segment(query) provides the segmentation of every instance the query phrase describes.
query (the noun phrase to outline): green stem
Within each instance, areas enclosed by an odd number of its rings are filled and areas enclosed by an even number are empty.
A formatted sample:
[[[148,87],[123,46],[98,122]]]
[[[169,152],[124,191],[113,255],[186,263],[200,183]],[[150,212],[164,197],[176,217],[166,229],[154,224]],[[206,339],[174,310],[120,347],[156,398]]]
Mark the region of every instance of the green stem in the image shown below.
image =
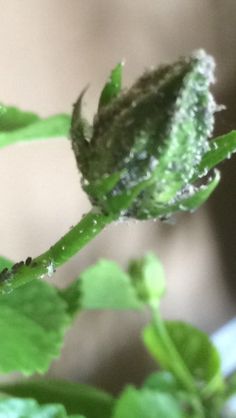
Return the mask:
[[[159,340],[162,345],[162,347],[165,352],[165,358],[168,352],[169,363],[164,365],[169,368],[180,382],[187,392],[196,394],[197,390],[193,379],[189,371],[175,347],[172,340],[169,335],[168,330],[167,330],[164,322],[161,318],[158,311],[156,309],[152,309],[152,313],[153,323],[156,333],[158,334]]]
[[[84,216],[80,222],[75,226],[48,250],[33,260],[28,259],[25,263],[19,263],[12,267],[10,270],[0,273],[0,294],[8,293],[14,289],[35,279],[42,278],[46,276],[52,276],[56,269],[67,261],[79,251],[99,233],[105,226],[109,224],[114,220],[118,218],[118,215],[104,215],[100,213],[97,213],[92,209],[88,214]]]
[[[152,314],[153,324],[158,335],[160,343],[165,354],[165,358],[168,357],[168,365],[166,360],[164,366],[172,372],[185,390],[191,394],[192,405],[199,418],[205,418],[204,408],[203,407],[198,390],[197,389],[193,378],[183,360],[176,349],[165,325],[165,323],[162,319],[156,307],[151,307]]]

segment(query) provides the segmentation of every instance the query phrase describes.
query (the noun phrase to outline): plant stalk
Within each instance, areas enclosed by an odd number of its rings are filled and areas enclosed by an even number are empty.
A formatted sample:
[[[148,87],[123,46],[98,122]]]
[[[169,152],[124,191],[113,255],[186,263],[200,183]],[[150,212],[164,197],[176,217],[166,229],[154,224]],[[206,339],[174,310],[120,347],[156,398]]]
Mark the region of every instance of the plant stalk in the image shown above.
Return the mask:
[[[152,313],[153,323],[155,330],[162,345],[162,347],[168,355],[169,359],[168,364],[165,364],[165,367],[169,368],[176,377],[187,392],[196,394],[197,390],[193,379],[188,369],[184,363],[170,337],[167,329],[164,322],[161,318],[157,310],[152,309]]]
[[[39,256],[33,259],[28,258],[25,262],[15,264],[10,270],[0,272],[0,294],[5,294],[10,292],[20,286],[30,282],[35,279],[42,279],[47,276],[51,277],[58,267],[62,265],[66,262],[79,251],[109,224],[118,218],[118,214],[106,215],[95,212],[93,209],[85,215],[77,225],[72,228],[48,250]]]

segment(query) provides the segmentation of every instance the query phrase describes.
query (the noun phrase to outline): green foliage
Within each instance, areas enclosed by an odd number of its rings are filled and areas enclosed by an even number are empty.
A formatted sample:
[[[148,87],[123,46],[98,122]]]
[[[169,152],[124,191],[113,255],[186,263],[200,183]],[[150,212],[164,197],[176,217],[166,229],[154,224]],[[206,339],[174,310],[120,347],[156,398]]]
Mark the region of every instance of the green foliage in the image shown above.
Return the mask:
[[[208,152],[204,156],[200,164],[199,163],[198,171],[197,175],[199,176],[203,174],[210,169],[214,168],[214,167],[227,158],[230,158],[232,154],[236,152],[236,132],[235,130],[228,133],[218,137],[214,138],[210,143],[210,148]]]
[[[65,300],[68,306],[68,310],[73,317],[80,309],[91,310],[104,310],[111,309],[115,310],[134,309],[143,309],[143,304],[139,299],[133,286],[129,275],[120,269],[118,265],[114,262],[106,260],[100,260],[94,265],[82,272],[79,278],[68,287],[59,292],[61,296]]]
[[[174,375],[169,372],[165,371],[161,371],[157,372],[154,372],[148,376],[146,380],[144,382],[143,387],[161,392],[176,393],[180,388],[178,382],[174,376]]]
[[[98,108],[100,109],[104,106],[108,105],[112,100],[118,96],[121,91],[122,85],[122,69],[123,65],[124,64],[120,63],[116,65],[116,66],[112,71],[110,76],[102,91],[100,96]]]
[[[218,390],[222,390],[223,384],[223,378],[221,372],[221,367],[219,355],[216,349],[206,334],[189,324],[178,321],[166,321],[165,323],[166,331],[171,341],[183,363],[192,377],[198,390],[209,393]],[[163,339],[158,327],[154,323],[148,326],[144,332],[144,342],[149,351],[162,367],[175,373],[173,362],[169,352],[163,346]]]
[[[128,271],[132,279],[132,282],[136,290],[139,297],[143,302],[152,306],[158,306],[160,299],[163,295],[165,291],[166,284],[165,283],[165,277],[163,267],[159,261],[154,254],[149,253],[144,257],[140,259],[131,261],[129,265]]]
[[[59,405],[50,405],[40,406],[33,400],[28,400],[13,398],[0,399],[0,418],[86,418],[81,415],[75,414],[77,415],[67,415],[65,410],[63,406]]]
[[[27,126],[40,120],[40,117],[34,113],[30,112],[23,111],[15,107],[10,106],[6,106],[2,104],[0,104],[0,132],[9,132],[26,127]]]
[[[10,385],[1,385],[0,390],[7,394],[15,397],[26,398],[30,397],[35,399],[40,405],[51,403],[62,404],[68,414],[80,414],[86,416],[86,418],[110,418],[114,402],[113,397],[105,392],[86,385],[79,384],[66,381],[52,380],[39,380],[35,381],[30,381],[22,382]]]
[[[70,125],[70,116],[63,114],[53,116],[43,119],[34,113],[21,111],[21,110],[14,107],[8,107],[1,105],[0,108],[0,148],[20,142],[30,141],[42,139],[55,138],[63,136],[68,136]]]
[[[157,393],[151,390],[145,388],[138,390],[131,386],[128,386],[124,391],[119,399],[116,404],[112,418],[180,418],[185,417],[181,411],[179,403],[174,398],[171,394],[163,393]]]
[[[14,371],[19,371],[26,375],[38,372],[42,373],[47,370],[52,360],[59,355],[63,340],[64,333],[70,322],[66,309],[66,304],[58,295],[56,290],[50,285],[42,281],[34,281],[28,285],[21,287],[9,294],[0,296],[0,333],[1,337],[0,352],[0,372],[7,373]]]
[[[165,275],[160,261],[151,253],[140,259],[131,261],[126,273],[115,262],[103,260],[88,268],[65,289],[59,290],[42,280],[87,244],[109,223],[125,216],[142,219],[167,217],[178,211],[193,211],[206,201],[219,183],[220,173],[214,168],[236,151],[236,130],[210,141],[216,106],[208,88],[213,80],[214,62],[205,52],[201,51],[171,65],[148,71],[129,89],[122,91],[122,64],[118,64],[113,70],[101,93],[97,113],[92,127],[83,117],[81,110],[84,90],[75,104],[72,119],[67,115],[57,115],[44,119],[33,113],[22,111],[14,107],[0,106],[0,148],[18,142],[66,136],[69,130],[76,159],[83,176],[82,184],[93,205],[91,211],[73,228],[48,250],[38,257],[13,265],[11,261],[0,256],[0,373],[18,371],[25,375],[46,372],[52,360],[59,354],[65,332],[75,315],[82,310],[107,309],[148,309],[151,316],[151,324],[144,329],[143,340],[150,353],[164,370],[150,374],[139,389],[127,385],[117,398],[89,386],[63,381],[29,381],[0,386],[0,417],[21,418],[219,418],[225,401],[236,392],[235,375],[225,381],[222,375],[219,354],[206,334],[190,325],[179,321],[162,321],[158,307],[165,292]]]
[[[144,305],[140,302],[132,285],[129,275],[121,270],[116,263],[106,260],[100,260],[96,265],[89,268],[81,274],[81,283],[80,287],[81,291],[81,307],[84,309],[140,309]]]
[[[71,133],[73,147],[79,168],[83,175],[83,186],[93,203],[106,212],[122,211],[126,216],[141,219],[162,217],[183,210],[193,210],[200,206],[214,190],[219,180],[219,174],[215,174],[212,180],[206,181],[200,186],[193,181],[199,175],[199,168],[205,155],[209,153],[210,146],[208,139],[212,132],[216,105],[208,89],[213,79],[214,61],[201,50],[187,59],[182,59],[175,63],[145,73],[129,90],[121,92],[121,66],[119,65],[114,69],[108,82],[102,92],[99,109],[89,135],[86,136],[84,119],[81,114],[82,96],[81,94],[73,112]],[[117,180],[111,191],[107,190],[102,194],[103,184],[117,176]],[[131,198],[127,200],[127,192]],[[206,175],[209,171],[205,166]]]

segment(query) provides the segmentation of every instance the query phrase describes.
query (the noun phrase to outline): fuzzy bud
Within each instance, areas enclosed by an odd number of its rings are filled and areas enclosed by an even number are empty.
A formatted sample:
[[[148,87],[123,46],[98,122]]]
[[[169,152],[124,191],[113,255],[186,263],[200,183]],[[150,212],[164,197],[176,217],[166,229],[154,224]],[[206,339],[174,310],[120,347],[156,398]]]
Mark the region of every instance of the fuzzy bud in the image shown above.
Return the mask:
[[[124,216],[140,219],[156,218],[168,215],[178,210],[185,210],[184,204],[198,191],[192,183],[202,159],[209,148],[208,138],[212,134],[216,105],[208,87],[214,80],[214,60],[203,51],[197,51],[188,58],[184,58],[171,65],[165,65],[153,70],[147,71],[130,89],[118,92],[117,66],[103,91],[103,95],[110,98],[103,105],[101,101],[92,127],[81,117],[82,94],[75,105],[72,120],[71,134],[73,147],[78,165],[83,175],[83,186],[93,204],[105,212],[120,210]],[[116,87],[114,96],[108,94],[104,94],[106,88],[112,93],[112,87]],[[205,199],[199,197],[198,205]]]

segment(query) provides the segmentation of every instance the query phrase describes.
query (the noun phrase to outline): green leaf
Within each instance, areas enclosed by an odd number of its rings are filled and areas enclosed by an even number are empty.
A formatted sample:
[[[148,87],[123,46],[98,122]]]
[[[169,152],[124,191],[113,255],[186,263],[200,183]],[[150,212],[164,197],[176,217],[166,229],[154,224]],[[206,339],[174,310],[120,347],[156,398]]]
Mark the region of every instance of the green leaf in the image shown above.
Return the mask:
[[[178,381],[177,381],[172,373],[165,371],[160,371],[158,372],[154,372],[148,376],[144,382],[143,387],[161,392],[175,393],[179,390],[179,386]]]
[[[210,149],[203,157],[200,164],[199,163],[198,171],[201,173],[208,171],[227,158],[230,158],[232,153],[236,152],[236,131],[231,131],[231,132],[211,140],[210,145]]]
[[[83,190],[84,188],[85,192],[90,194],[95,198],[101,198],[107,193],[111,191],[120,180],[122,175],[122,172],[116,172],[106,177],[98,179],[98,180],[91,184],[87,184],[83,185]]]
[[[2,104],[0,104],[0,132],[10,132],[27,126],[31,124],[40,120],[39,116],[34,113],[31,112],[23,111],[15,107],[10,106],[6,106]]]
[[[173,211],[181,210],[186,211],[193,211],[199,208],[209,197],[213,192],[218,185],[220,180],[220,174],[218,170],[215,170],[214,175],[213,177],[208,180],[207,184],[203,185],[196,189],[190,197],[183,199],[177,204],[175,208],[173,206]]]
[[[73,281],[70,285],[63,289],[58,289],[58,293],[61,298],[66,302],[67,308],[67,312],[70,316],[72,320],[76,314],[81,310],[81,296],[80,281],[78,278],[77,280]]]
[[[80,275],[81,305],[82,309],[140,309],[144,305],[140,302],[132,285],[129,275],[122,271],[116,263],[106,260],[100,260],[97,264],[89,268]]]
[[[149,389],[158,393],[166,393],[173,396],[175,400],[179,402],[179,404],[183,411],[187,411],[187,415],[183,415],[187,418],[198,418],[202,416],[202,412],[199,416],[199,410],[202,410],[203,406],[201,403],[202,402],[196,394],[183,391],[183,388],[180,386],[178,381],[173,374],[166,371],[159,371],[151,374],[144,382],[143,387]],[[218,416],[217,414],[213,417]]]
[[[86,416],[86,418],[110,418],[114,401],[113,397],[105,392],[86,385],[79,384],[66,381],[52,380],[41,380],[36,381],[29,381],[8,385],[10,384],[0,386],[0,390],[10,395],[23,398],[33,398],[41,405],[52,403],[59,403],[64,406],[68,414],[72,414],[79,413]]]
[[[186,367],[193,377],[198,388],[208,393],[217,390],[221,390],[223,386],[223,379],[221,371],[221,367],[219,354],[207,335],[191,325],[178,321],[166,321],[165,323],[170,339],[171,337],[172,342]],[[171,371],[172,367],[168,354],[163,348],[159,334],[154,324],[152,324],[145,329],[144,334],[144,342],[149,351],[161,366]]]
[[[27,375],[37,372],[41,373],[45,372],[48,368],[52,359],[59,355],[65,331],[70,322],[65,302],[61,299],[54,288],[45,282],[41,281],[34,281],[29,284],[21,287],[8,294],[0,296],[0,333],[1,337],[0,352],[0,372],[5,373],[17,371]]]
[[[83,418],[83,415],[67,415],[67,414],[63,406],[59,405],[50,405],[40,406],[33,400],[28,400],[13,398],[9,398],[0,400],[0,418]]]
[[[215,170],[213,177],[210,178],[207,183],[195,188],[193,185],[187,186],[191,188],[189,190],[193,189],[189,197],[184,197],[184,194],[180,195],[176,200],[176,203],[164,206],[156,206],[155,211],[156,213],[159,212],[159,216],[163,216],[163,217],[171,215],[179,211],[188,211],[192,212],[198,209],[210,196],[218,185],[220,180],[220,174],[218,170]],[[150,210],[150,216],[152,213]]]
[[[60,296],[64,299],[67,305],[67,311],[72,318],[80,309],[103,309],[140,309],[144,307],[143,303],[137,294],[131,276],[121,270],[117,264],[111,261],[105,260],[100,260],[100,261],[83,272],[78,279],[66,288],[58,291]]]
[[[112,100],[118,96],[121,90],[122,86],[122,73],[123,63],[118,63],[114,69],[112,71],[109,78],[102,91],[100,96],[98,108],[100,109],[101,107],[105,106],[111,102]]]
[[[138,390],[131,386],[128,386],[122,394],[119,400],[117,401],[112,418],[180,418],[184,416],[181,411],[179,404],[170,394],[164,393],[157,393],[153,391],[148,389],[144,389]]]
[[[14,119],[11,123],[11,128],[6,129],[5,125],[5,131],[0,132],[0,148],[20,142],[28,141],[32,141],[40,139],[55,138],[63,136],[68,136],[70,125],[70,117],[65,114],[60,114],[44,119],[40,119],[38,118],[33,121],[33,117],[26,119],[25,123],[16,122],[14,125]],[[1,115],[0,120],[1,122]],[[10,121],[9,124],[10,127]]]
[[[152,306],[158,306],[161,298],[163,296],[166,287],[164,270],[162,265],[155,255],[150,253],[145,256],[137,260],[131,261],[129,265],[128,271],[131,277],[133,286],[135,287],[140,300]]]

